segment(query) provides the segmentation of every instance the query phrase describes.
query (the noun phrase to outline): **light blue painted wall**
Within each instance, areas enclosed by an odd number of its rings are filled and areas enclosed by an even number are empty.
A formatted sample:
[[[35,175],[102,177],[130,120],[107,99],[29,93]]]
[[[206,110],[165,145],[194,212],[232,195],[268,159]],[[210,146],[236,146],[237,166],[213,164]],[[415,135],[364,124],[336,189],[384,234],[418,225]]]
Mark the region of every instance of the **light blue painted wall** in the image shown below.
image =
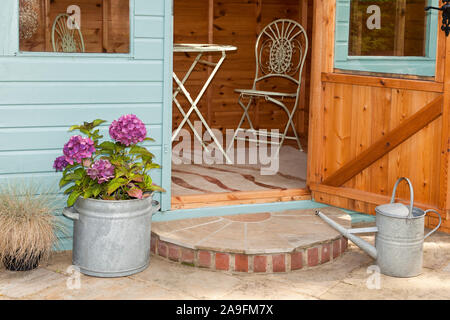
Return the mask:
[[[123,114],[134,113],[146,123],[149,133],[156,141],[147,146],[156,156],[156,160],[163,165],[163,169],[153,171],[153,180],[169,191],[167,194],[157,196],[165,210],[170,206],[170,162],[171,108],[172,28],[171,0],[130,0],[131,54],[82,54],[22,53],[18,52],[18,0],[0,0],[0,80],[0,183],[17,178],[30,180],[40,185],[56,187],[61,174],[53,172],[52,164],[55,157],[60,155],[62,146],[71,135],[67,132],[68,126],[99,118],[109,121],[101,128],[105,134],[110,122]],[[64,218],[60,218],[68,225],[69,234],[64,240],[64,249],[70,248],[71,223]]]

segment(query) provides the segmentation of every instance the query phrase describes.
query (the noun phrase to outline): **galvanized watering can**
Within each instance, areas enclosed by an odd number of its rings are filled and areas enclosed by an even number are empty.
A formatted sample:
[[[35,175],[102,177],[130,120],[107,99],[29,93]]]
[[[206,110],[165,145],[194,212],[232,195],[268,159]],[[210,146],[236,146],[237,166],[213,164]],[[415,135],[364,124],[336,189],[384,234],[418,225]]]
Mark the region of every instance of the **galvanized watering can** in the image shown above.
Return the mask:
[[[376,262],[382,273],[389,276],[406,278],[417,276],[422,272],[423,252],[423,244],[424,240],[437,230],[441,224],[441,217],[435,210],[431,209],[425,211],[419,208],[413,206],[414,196],[412,185],[409,179],[405,178],[400,178],[395,185],[390,203],[376,207],[376,227],[352,229],[347,229],[341,226],[317,210],[316,214],[332,227],[341,233],[376,260]],[[401,203],[395,203],[396,189],[401,181],[405,181],[409,184],[410,192],[410,203],[408,207]],[[431,212],[435,213],[439,218],[439,223],[437,227],[424,236],[424,217]],[[354,235],[360,233],[368,233],[375,232],[376,234],[375,247],[366,241]]]

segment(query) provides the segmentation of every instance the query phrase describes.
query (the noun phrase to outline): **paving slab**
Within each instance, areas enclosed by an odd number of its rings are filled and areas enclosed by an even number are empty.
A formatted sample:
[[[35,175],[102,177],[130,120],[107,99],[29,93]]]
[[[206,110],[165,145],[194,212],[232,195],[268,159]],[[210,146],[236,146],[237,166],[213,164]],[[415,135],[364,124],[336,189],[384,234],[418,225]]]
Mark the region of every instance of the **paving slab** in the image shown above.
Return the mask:
[[[317,300],[317,298],[294,290],[286,283],[264,279],[259,279],[255,280],[247,280],[245,281],[231,292],[223,296],[222,299],[229,300]]]
[[[231,291],[240,284],[240,279],[230,274],[194,268],[187,266],[180,265],[165,261],[158,257],[154,257],[150,267],[144,271],[129,278],[133,279],[150,282],[158,285],[164,288],[174,290],[186,296],[201,299],[219,299]]]
[[[66,281],[66,277],[57,273],[41,268],[39,268],[31,271],[19,272],[8,271],[4,270],[0,272],[0,295],[12,298],[22,298],[39,292],[47,288],[56,286]]]
[[[450,283],[448,274],[433,271],[425,268],[421,275],[413,278],[397,278],[386,276],[381,274],[378,282],[379,286],[371,277],[374,273],[368,273],[366,268],[362,268],[355,271],[341,282],[319,297],[322,299],[341,299],[343,298],[357,300],[361,299],[368,300],[382,300],[386,299],[403,300],[437,300],[450,300]]]
[[[71,264],[71,252],[61,252],[53,255],[47,264],[42,264],[40,268],[29,272],[9,272],[0,266],[0,300],[17,299],[153,299],[160,300],[181,299],[229,299],[233,300],[250,299],[262,299],[269,300],[286,299],[290,300],[321,299],[357,300],[386,299],[402,300],[413,299],[427,300],[431,299],[450,300],[450,234],[436,233],[426,240],[424,247],[424,264],[423,273],[417,277],[404,279],[380,275],[379,288],[376,288],[371,267],[375,262],[366,253],[351,243],[347,246],[349,250],[330,263],[326,263],[315,267],[306,267],[301,270],[284,273],[266,274],[221,272],[187,266],[152,255],[150,267],[141,273],[127,277],[109,279],[90,277],[81,275],[79,288],[71,288],[68,283],[72,284],[68,268]],[[366,241],[373,242],[374,236],[363,236]]]

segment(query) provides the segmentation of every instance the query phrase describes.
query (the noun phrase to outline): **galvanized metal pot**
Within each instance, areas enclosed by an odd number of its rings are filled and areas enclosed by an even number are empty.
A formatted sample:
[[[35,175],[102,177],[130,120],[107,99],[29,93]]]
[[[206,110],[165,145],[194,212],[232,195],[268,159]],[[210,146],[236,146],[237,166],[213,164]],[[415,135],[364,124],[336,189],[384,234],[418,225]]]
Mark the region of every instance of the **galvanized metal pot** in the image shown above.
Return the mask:
[[[376,207],[376,227],[367,228],[347,229],[341,226],[320,212],[315,212],[318,216],[374,258],[382,273],[389,276],[398,277],[412,277],[420,275],[422,271],[423,255],[423,241],[440,227],[441,219],[439,213],[431,209],[425,211],[419,208],[413,206],[413,202],[414,196],[411,182],[406,178],[400,178],[395,185],[390,203]],[[406,181],[410,189],[410,203],[408,207],[401,203],[395,203],[395,195],[398,186],[401,181]],[[439,218],[439,222],[436,228],[424,236],[425,216],[431,212],[435,213]],[[354,234],[376,232],[375,247]]]
[[[151,222],[153,213],[159,210],[159,203],[152,200],[152,196],[141,200],[134,200],[112,201],[78,198],[74,206],[63,210],[63,215],[74,221],[73,258],[73,265],[78,266],[83,274],[100,277],[117,277],[130,275],[143,271],[148,267],[150,259]]]

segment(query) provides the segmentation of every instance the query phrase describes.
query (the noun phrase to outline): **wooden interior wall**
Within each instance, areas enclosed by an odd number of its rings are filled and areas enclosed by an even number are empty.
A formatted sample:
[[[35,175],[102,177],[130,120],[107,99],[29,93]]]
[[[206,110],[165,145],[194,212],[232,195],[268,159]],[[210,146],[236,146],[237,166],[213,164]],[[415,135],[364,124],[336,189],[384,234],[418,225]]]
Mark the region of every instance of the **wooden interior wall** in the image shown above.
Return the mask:
[[[236,128],[242,114],[242,110],[238,103],[238,95],[233,90],[239,88],[252,88],[255,72],[255,45],[257,36],[264,26],[274,20],[281,18],[289,18],[300,22],[308,31],[311,40],[312,20],[312,0],[287,0],[283,1],[273,0],[174,0],[174,43],[212,43],[234,45],[239,49],[235,52],[229,53],[225,61],[199,105],[200,110],[212,127],[221,130]],[[255,126],[264,129],[284,129],[283,123],[287,121],[285,114],[281,109],[265,102],[260,102],[251,113]],[[302,92],[302,98],[296,118],[296,126],[305,143],[308,130],[310,56],[309,52],[304,74],[304,84]],[[208,68],[201,66],[195,71],[188,82],[187,88],[195,96],[208,75]],[[174,69],[177,74],[184,75],[194,58],[175,53],[174,62]],[[175,129],[183,118],[180,113],[174,105],[173,120],[173,126]],[[188,102],[180,96],[180,102],[187,108]],[[218,56],[210,58],[216,61]]]
[[[333,36],[323,38],[323,34],[334,35],[335,1],[321,0],[315,3],[315,29],[314,56],[312,64],[312,97],[310,119],[309,162],[308,183],[312,191],[313,198],[317,201],[365,213],[374,214],[376,205],[389,202],[395,182],[400,177],[407,177],[411,179],[414,189],[415,206],[437,209],[443,218],[441,231],[450,232],[450,221],[448,211],[448,204],[444,203],[442,192],[447,190],[444,177],[448,171],[448,164],[443,162],[443,155],[448,154],[448,110],[442,107],[442,114],[418,132],[348,181],[338,187],[327,185],[327,179],[341,168],[405,121],[428,103],[445,94],[444,81],[450,74],[443,75],[445,44],[445,35],[439,34],[437,71],[435,81],[424,81],[409,79],[389,78],[378,76],[356,76],[333,69]],[[406,201],[409,197],[409,190],[405,184],[399,187],[397,195],[399,199]],[[435,216],[426,219],[426,227],[433,227],[437,225],[438,220]]]
[[[30,39],[20,41],[20,50],[24,51],[43,52],[52,52],[51,34],[53,22],[58,14],[65,13],[70,5],[78,5],[81,9],[81,30],[85,44],[86,52],[93,53],[128,53],[130,45],[129,4],[129,0],[39,0],[39,5],[36,9],[39,16],[39,24],[38,29],[34,36]]]

